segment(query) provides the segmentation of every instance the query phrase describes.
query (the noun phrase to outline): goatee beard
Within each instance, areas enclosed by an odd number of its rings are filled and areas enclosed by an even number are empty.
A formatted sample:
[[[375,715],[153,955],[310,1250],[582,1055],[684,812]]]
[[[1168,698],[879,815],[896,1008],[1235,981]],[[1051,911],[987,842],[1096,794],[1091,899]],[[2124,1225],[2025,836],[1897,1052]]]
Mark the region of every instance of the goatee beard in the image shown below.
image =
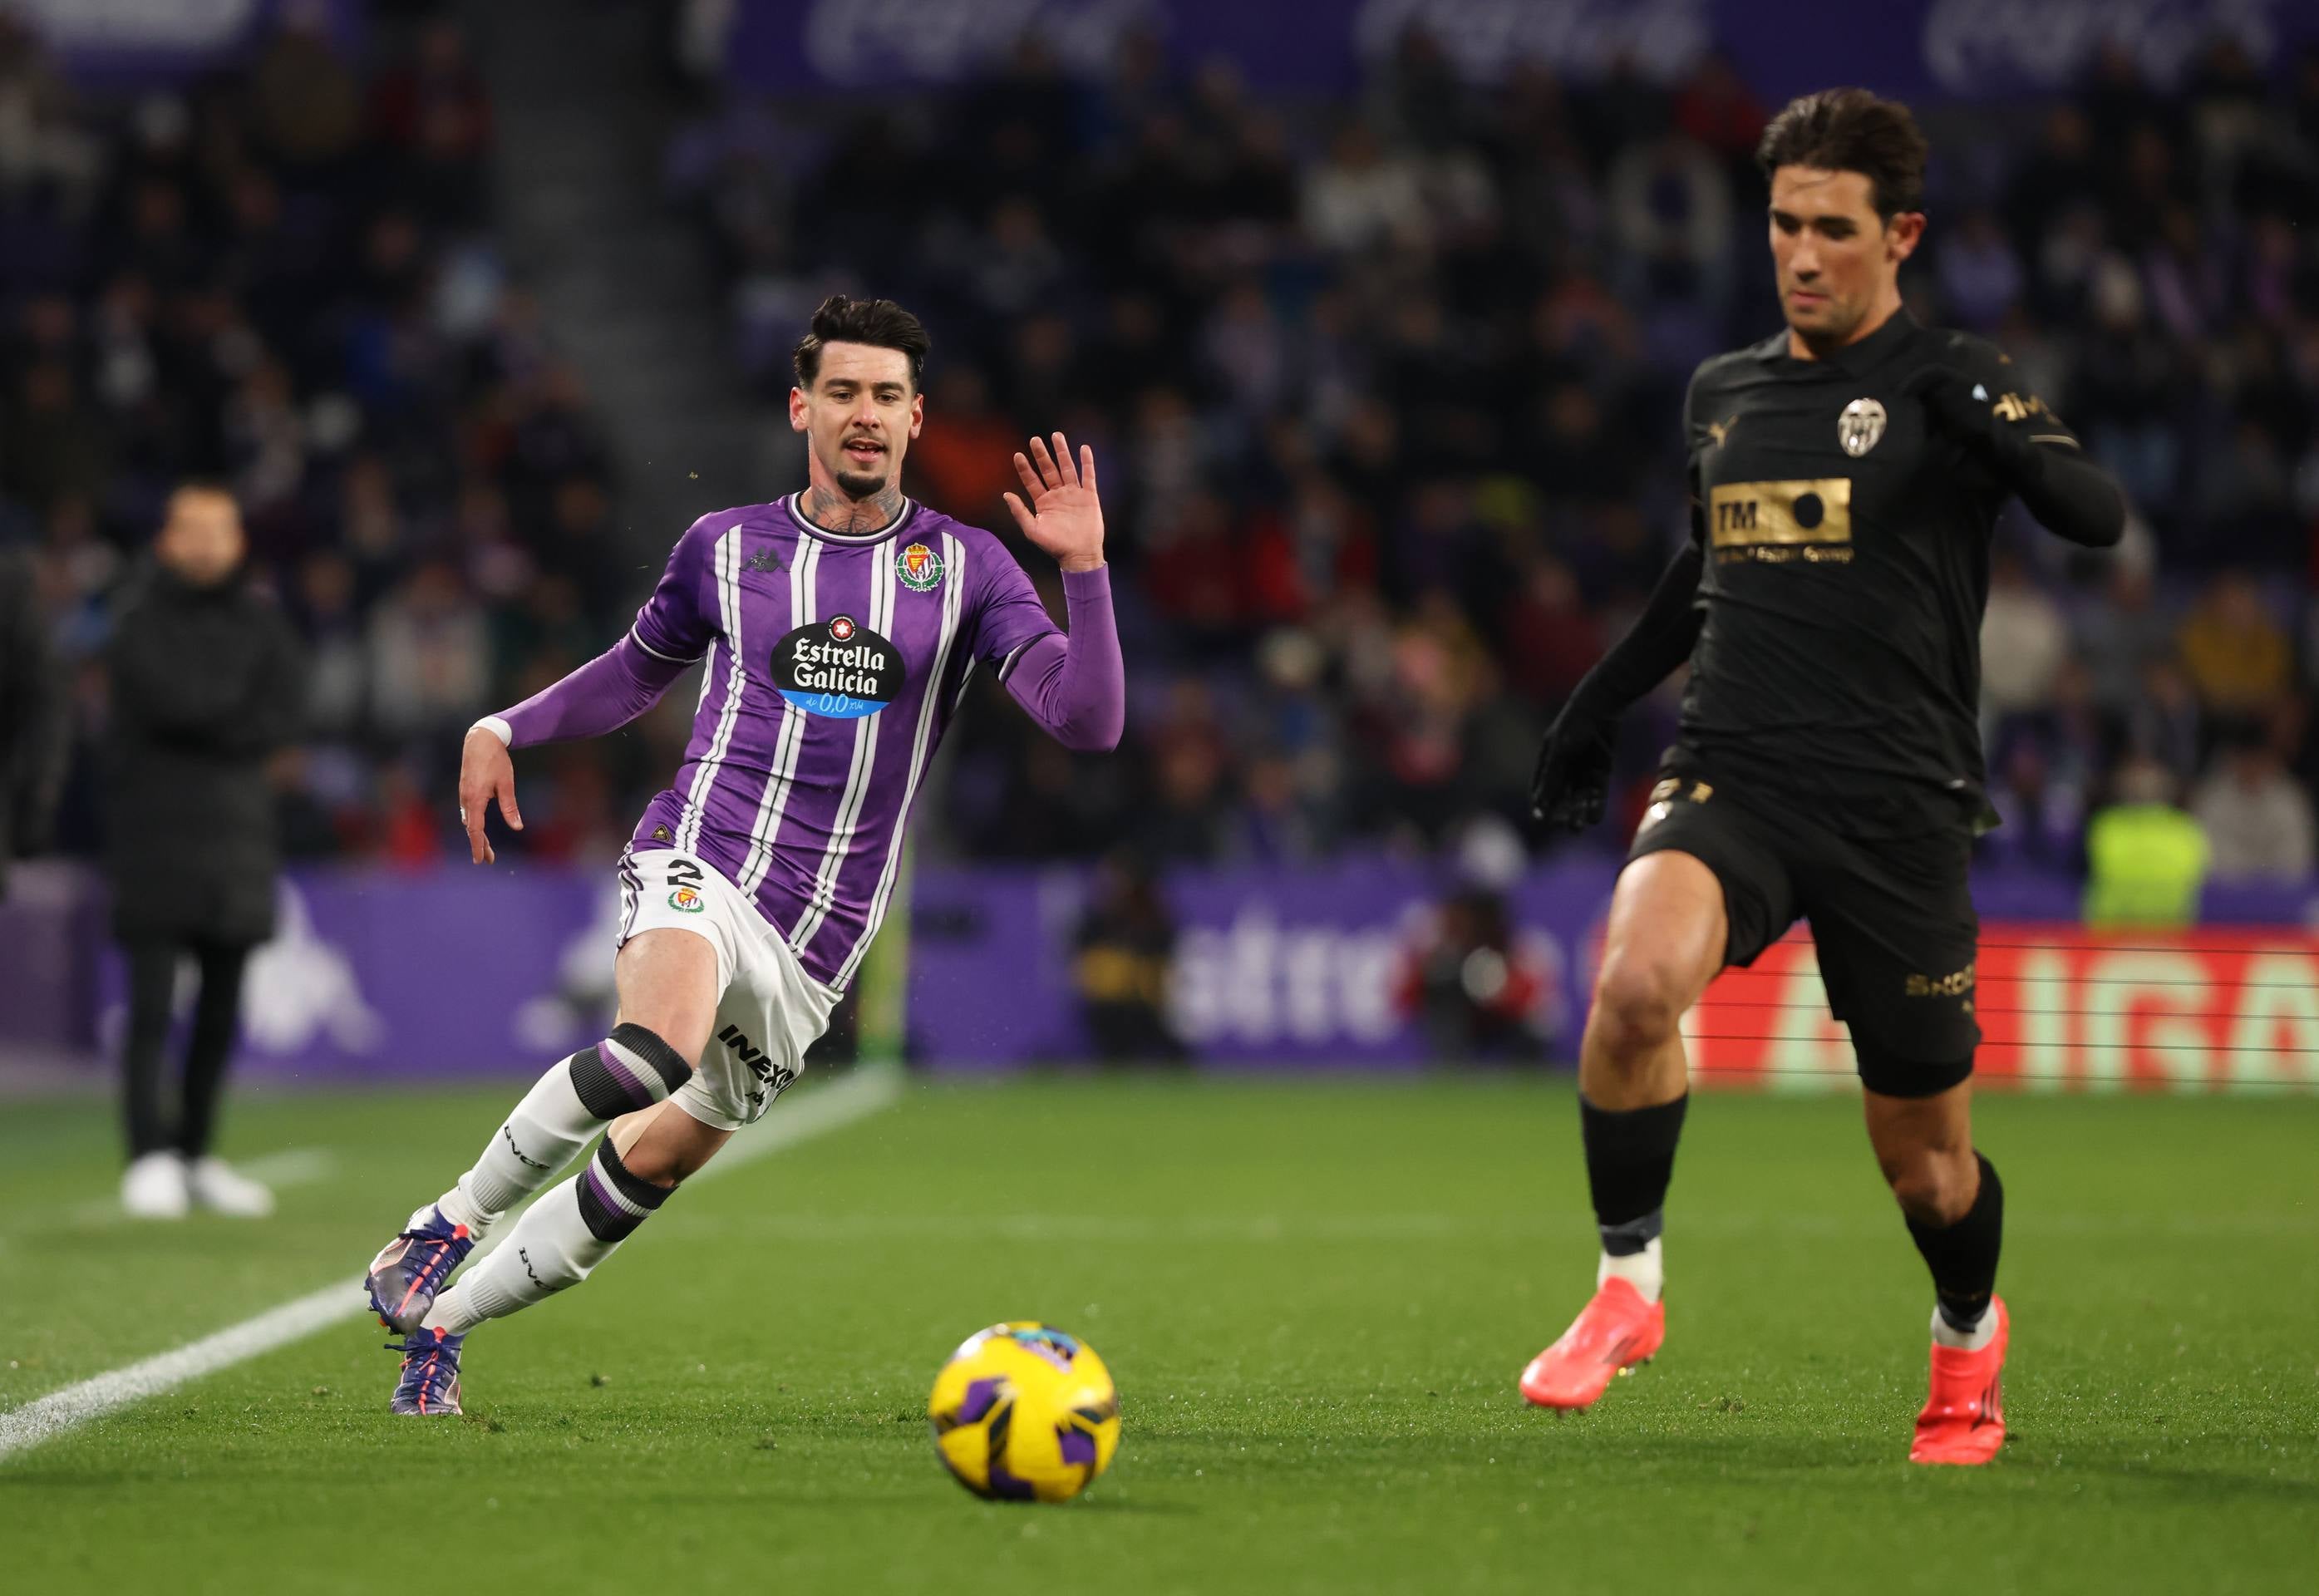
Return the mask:
[[[1809,329],[1790,323],[1798,338],[1817,356],[1824,357],[1830,352],[1845,347],[1858,330],[1865,316],[1865,311],[1846,316],[1840,320],[1824,320],[1818,327]]]

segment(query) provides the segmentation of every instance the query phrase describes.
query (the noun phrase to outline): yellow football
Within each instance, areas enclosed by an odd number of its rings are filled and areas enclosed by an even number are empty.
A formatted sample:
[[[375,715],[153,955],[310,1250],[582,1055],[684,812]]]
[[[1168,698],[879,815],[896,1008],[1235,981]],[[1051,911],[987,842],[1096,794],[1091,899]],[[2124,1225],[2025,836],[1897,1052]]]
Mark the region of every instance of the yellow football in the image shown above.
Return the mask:
[[[934,1383],[928,1411],[939,1457],[953,1476],[973,1493],[989,1500],[1062,1502],[1076,1496],[1108,1465],[1117,1447],[1121,1420],[1117,1394],[1109,1371],[1092,1349],[1066,1333],[1027,1321],[995,1325],[968,1339],[946,1362]]]

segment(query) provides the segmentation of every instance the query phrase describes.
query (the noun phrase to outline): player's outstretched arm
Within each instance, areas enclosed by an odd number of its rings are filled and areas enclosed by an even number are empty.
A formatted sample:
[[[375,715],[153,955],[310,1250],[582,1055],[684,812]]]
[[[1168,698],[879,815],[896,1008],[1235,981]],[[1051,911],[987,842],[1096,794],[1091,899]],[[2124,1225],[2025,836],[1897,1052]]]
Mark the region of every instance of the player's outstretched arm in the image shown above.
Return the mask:
[[[2073,434],[2038,401],[2010,393],[1998,399],[2006,374],[1973,347],[1958,347],[1951,354],[1966,365],[1938,363],[1921,367],[1903,383],[1902,392],[1924,403],[1931,429],[1960,445],[1999,485],[2017,497],[2033,517],[2054,534],[2088,547],[2108,547],[2122,538],[2126,510],[2122,491],[2108,473],[2084,456]]]
[[[519,831],[524,828],[514,790],[512,760],[508,745],[486,725],[479,724],[469,730],[464,742],[458,785],[459,815],[470,843],[472,861],[479,864],[495,861],[495,853],[485,833],[484,823],[489,806],[495,801],[510,827]]]
[[[1598,823],[1605,810],[1618,717],[1690,658],[1703,622],[1695,600],[1705,564],[1700,537],[1694,535],[1671,562],[1635,624],[1584,676],[1547,733],[1534,770],[1531,800],[1533,817],[1553,829],[1580,831]]]
[[[1015,699],[1064,746],[1081,752],[1105,752],[1117,745],[1124,723],[1124,674],[1104,555],[1104,529],[1093,451],[1082,445],[1076,464],[1063,434],[1053,434],[1051,449],[1036,438],[1014,457],[1029,500],[1010,492],[1004,497],[1024,535],[1061,564],[1069,624],[1069,634],[1048,633],[1024,646],[1005,668],[1003,679]],[[1036,601],[1018,570],[1012,579],[1024,586],[1020,602],[1035,608]]]
[[[536,744],[602,735],[631,722],[658,701],[688,666],[652,653],[632,633],[609,650],[519,705],[477,722],[467,735],[463,751],[458,802],[474,863],[492,862],[494,855],[483,829],[486,807],[495,800],[511,828],[523,829],[514,797],[511,749]]]
[[[1104,565],[1104,527],[1092,448],[1083,444],[1075,464],[1066,437],[1060,431],[1052,435],[1051,455],[1046,441],[1034,437],[1028,443],[1029,455],[1018,451],[1013,460],[1029,497],[1028,502],[1011,491],[1002,495],[1025,537],[1058,560],[1066,573],[1092,571]]]
[[[2064,454],[2055,446],[2039,445],[2040,469],[2031,480],[2016,486],[2016,492],[2033,517],[2050,530],[2070,541],[2089,547],[2111,547],[2122,539],[2125,520],[2125,504],[2122,490],[2107,471],[2078,454]]]

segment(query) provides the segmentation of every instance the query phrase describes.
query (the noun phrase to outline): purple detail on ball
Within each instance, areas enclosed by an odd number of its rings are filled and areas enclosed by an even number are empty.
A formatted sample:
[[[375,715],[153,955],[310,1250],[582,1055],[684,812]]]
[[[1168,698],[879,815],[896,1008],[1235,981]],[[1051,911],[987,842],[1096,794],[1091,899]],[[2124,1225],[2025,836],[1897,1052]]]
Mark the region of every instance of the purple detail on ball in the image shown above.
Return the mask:
[[[657,1100],[650,1089],[626,1065],[616,1054],[607,1041],[600,1041],[597,1046],[600,1060],[615,1080],[640,1107],[650,1108]]]
[[[1076,1429],[1065,1427],[1058,1429],[1061,1460],[1068,1465],[1092,1466],[1097,1459],[1096,1439],[1093,1435]]]
[[[1005,1390],[1006,1383],[1003,1377],[994,1377],[971,1382],[959,1407],[956,1422],[962,1424],[978,1422],[985,1417]]]
[[[994,1458],[989,1468],[989,1496],[999,1500],[1013,1501],[1035,1501],[1035,1489],[1031,1483],[1014,1475]]]

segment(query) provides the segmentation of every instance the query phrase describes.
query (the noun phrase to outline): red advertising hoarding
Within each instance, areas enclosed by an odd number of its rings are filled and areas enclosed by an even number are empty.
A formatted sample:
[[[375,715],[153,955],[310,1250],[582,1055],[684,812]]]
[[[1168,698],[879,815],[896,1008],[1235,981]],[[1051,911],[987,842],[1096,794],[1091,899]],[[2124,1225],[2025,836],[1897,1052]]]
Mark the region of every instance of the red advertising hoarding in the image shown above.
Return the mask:
[[[2216,1089],[2319,1086],[2319,936],[2285,927],[2213,927],[2180,932],[2097,932],[2067,924],[1984,924],[1973,999],[1984,1036],[1975,1071],[1980,1080],[2032,1090]],[[1749,969],[1727,971],[1684,1019],[1693,1071],[1708,1081],[1800,1090],[1836,1088],[1853,1080],[1854,1066],[1845,1028],[1828,1017],[1812,942],[1800,931],[1770,949]]]

